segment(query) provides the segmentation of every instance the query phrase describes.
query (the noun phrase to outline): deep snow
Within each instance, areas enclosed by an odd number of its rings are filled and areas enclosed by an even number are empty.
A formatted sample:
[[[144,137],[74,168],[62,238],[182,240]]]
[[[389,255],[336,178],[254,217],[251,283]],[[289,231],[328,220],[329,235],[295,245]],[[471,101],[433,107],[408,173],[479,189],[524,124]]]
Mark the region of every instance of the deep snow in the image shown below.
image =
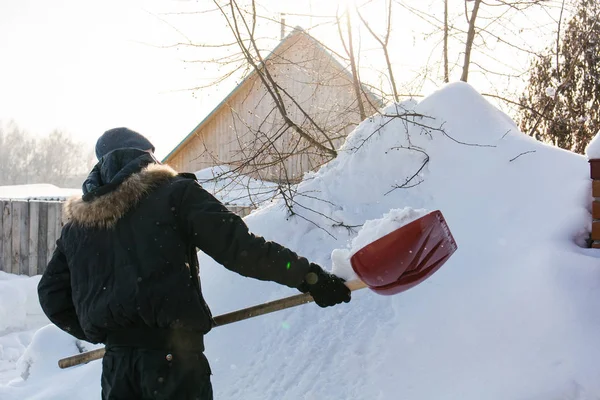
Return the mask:
[[[457,242],[459,250],[433,277],[416,287],[395,296],[380,296],[368,290],[353,293],[352,302],[326,309],[310,304],[214,329],[206,338],[207,356],[211,362],[216,399],[386,399],[528,399],[596,399],[600,397],[600,312],[600,250],[583,248],[590,229],[591,185],[587,158],[540,143],[520,133],[513,121],[486,101],[467,83],[452,83],[421,101],[389,106],[380,114],[366,120],[349,136],[338,157],[317,172],[308,174],[300,185],[295,210],[305,218],[289,218],[282,203],[274,203],[257,210],[245,219],[252,231],[284,244],[329,269],[352,252],[362,225],[403,209],[442,211]],[[76,341],[53,326],[27,332],[22,312],[35,296],[33,285],[24,290],[25,282],[39,278],[11,278],[7,282],[25,293],[14,313],[8,312],[19,297],[0,293],[0,307],[17,322],[0,342],[0,399],[99,399],[100,361],[60,371],[55,361],[77,351]],[[201,273],[205,295],[215,315],[297,293],[275,284],[248,279],[231,273],[200,253]],[[397,117],[406,110],[425,117]]]

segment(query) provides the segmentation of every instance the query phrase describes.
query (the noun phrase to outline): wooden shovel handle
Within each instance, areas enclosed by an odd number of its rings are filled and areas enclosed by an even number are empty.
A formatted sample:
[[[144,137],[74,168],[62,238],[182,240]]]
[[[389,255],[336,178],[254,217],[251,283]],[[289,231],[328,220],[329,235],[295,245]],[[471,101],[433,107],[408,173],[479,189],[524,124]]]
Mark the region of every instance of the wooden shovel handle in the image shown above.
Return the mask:
[[[309,293],[304,293],[284,298],[250,307],[214,317],[215,326],[221,326],[247,319],[300,305],[315,301]],[[102,348],[67,357],[59,360],[58,365],[62,369],[96,360],[102,358],[105,352],[105,348]],[[346,283],[346,285],[352,291],[362,289],[368,287],[365,283],[359,280],[354,280]]]

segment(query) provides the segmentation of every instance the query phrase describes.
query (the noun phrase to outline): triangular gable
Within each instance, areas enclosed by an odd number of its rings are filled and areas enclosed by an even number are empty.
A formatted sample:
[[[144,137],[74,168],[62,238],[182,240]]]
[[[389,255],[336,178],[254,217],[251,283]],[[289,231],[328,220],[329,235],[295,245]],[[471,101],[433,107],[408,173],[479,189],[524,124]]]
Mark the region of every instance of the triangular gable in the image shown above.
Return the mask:
[[[203,120],[175,147],[163,158],[162,162],[165,163],[181,149],[186,144],[193,138],[195,133],[204,125],[209,122],[214,115],[239,91],[245,86],[250,83],[258,73],[253,69]],[[263,58],[263,63],[269,61],[276,56],[280,49],[285,48],[290,40],[300,34],[305,35],[320,51],[328,56],[335,66],[347,75],[352,80],[352,74],[332,55],[330,51],[326,50],[321,43],[300,27],[295,27],[293,31],[291,32],[283,39],[279,43],[268,55]],[[367,88],[363,87],[363,92],[380,105],[382,105],[381,100]],[[287,48],[291,47],[295,43],[291,43]]]

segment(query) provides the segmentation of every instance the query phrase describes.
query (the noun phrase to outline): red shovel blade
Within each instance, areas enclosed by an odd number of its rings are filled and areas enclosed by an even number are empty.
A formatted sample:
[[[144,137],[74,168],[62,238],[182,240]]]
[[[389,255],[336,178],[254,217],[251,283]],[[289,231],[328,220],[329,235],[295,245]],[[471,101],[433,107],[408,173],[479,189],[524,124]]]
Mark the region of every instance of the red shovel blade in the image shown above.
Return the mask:
[[[429,277],[441,267],[457,249],[457,245],[440,210],[430,213],[382,237],[357,251],[351,258],[352,267],[360,279],[378,294],[389,295],[399,293],[417,285]]]

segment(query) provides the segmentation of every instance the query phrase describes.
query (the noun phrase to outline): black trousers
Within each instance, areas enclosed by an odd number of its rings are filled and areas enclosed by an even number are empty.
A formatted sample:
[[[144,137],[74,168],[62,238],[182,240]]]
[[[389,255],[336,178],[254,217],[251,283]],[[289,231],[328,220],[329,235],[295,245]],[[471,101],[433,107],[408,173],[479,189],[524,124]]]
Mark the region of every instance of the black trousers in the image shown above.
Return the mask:
[[[129,347],[109,346],[105,353],[102,366],[102,400],[188,400],[213,400],[212,386],[210,380],[211,370],[207,359],[201,351],[171,352],[167,351]]]

